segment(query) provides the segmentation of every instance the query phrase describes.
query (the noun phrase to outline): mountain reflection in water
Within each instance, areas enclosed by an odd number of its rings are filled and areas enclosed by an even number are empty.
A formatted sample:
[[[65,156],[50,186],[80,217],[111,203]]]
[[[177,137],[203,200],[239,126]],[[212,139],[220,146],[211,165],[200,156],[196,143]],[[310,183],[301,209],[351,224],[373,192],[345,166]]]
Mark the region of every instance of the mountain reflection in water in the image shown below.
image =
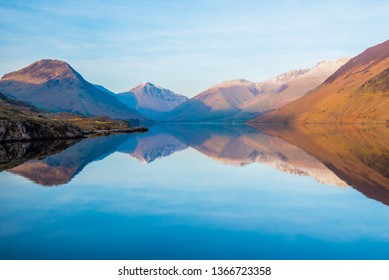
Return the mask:
[[[149,132],[142,134],[118,134],[104,137],[84,139],[68,148],[69,143],[61,142],[62,152],[48,147],[48,142],[34,143],[34,149],[37,153],[37,157],[31,156],[31,148],[25,158],[26,162],[17,166],[23,156],[19,155],[17,163],[6,164],[10,157],[9,152],[22,149],[13,149],[11,145],[21,145],[20,143],[10,144],[0,147],[3,168],[14,174],[18,174],[44,186],[62,185],[67,183],[91,162],[102,159],[115,152],[125,153],[145,163],[151,163],[156,160],[166,157],[190,147],[211,158],[222,163],[240,166],[256,163],[266,164],[287,173],[302,176],[309,176],[321,183],[342,186],[352,186],[368,197],[389,205],[389,185],[388,168],[389,164],[388,137],[388,127],[343,127],[309,126],[294,128],[281,126],[213,125],[158,125],[151,128]],[[41,154],[44,150],[48,151],[47,158]],[[50,145],[58,148],[58,143]]]
[[[389,220],[387,160],[387,127],[330,127],[314,126],[293,128],[283,127],[256,127],[244,125],[159,125],[142,134],[120,134],[73,141],[19,143],[0,145],[1,172],[0,177],[0,259],[246,259],[389,259]],[[43,188],[36,185],[59,187]]]
[[[389,205],[389,176],[388,172],[389,160],[389,128],[382,126],[366,126],[362,125],[346,126],[335,126],[310,125],[291,128],[283,126],[256,126],[274,137],[279,137],[292,144],[297,146],[313,156],[324,164],[349,185],[361,192],[368,197]]]

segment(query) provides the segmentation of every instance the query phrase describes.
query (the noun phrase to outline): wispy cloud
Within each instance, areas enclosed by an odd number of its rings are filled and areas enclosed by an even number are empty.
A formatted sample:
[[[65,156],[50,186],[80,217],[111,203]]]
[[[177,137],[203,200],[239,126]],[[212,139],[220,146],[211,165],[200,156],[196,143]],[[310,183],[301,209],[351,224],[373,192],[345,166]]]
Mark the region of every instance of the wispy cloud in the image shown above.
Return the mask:
[[[102,83],[110,84],[115,92],[129,87],[128,83],[137,84],[137,79],[168,83],[175,90],[191,96],[204,89],[209,83],[231,78],[235,75],[245,78],[261,80],[285,70],[288,66],[303,67],[314,64],[319,60],[331,58],[338,53],[350,56],[355,55],[367,47],[388,39],[389,5],[386,1],[276,1],[187,1],[73,1],[20,0],[16,1],[0,1],[0,56],[1,60],[0,73],[10,72],[20,62],[31,63],[33,58],[52,57],[68,60],[81,68],[84,74],[96,81],[103,77]],[[98,61],[102,68],[87,68],[92,61]],[[172,64],[175,69],[172,76]]]

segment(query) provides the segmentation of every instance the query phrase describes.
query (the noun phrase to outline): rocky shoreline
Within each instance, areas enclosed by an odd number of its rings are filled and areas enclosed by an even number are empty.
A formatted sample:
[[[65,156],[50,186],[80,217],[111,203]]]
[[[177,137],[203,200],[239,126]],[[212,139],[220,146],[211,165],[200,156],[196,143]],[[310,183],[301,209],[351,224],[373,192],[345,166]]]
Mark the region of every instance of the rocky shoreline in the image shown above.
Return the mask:
[[[4,119],[0,121],[0,143],[24,141],[47,140],[70,139],[78,139],[88,137],[108,135],[114,133],[134,133],[138,132],[142,133],[148,131],[148,129],[144,127],[131,127],[124,129],[115,129],[93,130],[83,130],[70,124],[47,121],[44,122],[31,120],[16,120]]]
[[[84,135],[88,137],[93,136],[108,135],[116,133],[143,133],[148,131],[148,128],[144,127],[131,127],[127,129],[115,129],[103,130],[99,130],[83,131]]]

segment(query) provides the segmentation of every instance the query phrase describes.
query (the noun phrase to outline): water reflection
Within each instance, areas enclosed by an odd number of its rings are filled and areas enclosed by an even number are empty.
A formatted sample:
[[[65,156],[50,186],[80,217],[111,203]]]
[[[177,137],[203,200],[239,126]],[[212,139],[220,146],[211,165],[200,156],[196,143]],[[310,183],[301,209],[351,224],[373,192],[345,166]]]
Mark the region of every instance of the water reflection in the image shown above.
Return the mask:
[[[149,132],[128,137],[126,142],[121,145],[116,149],[120,152],[127,153],[141,161],[146,163],[150,163],[159,158],[167,157],[176,152],[186,149],[189,146],[177,138],[175,132],[174,127],[168,126],[155,126],[150,129]]]
[[[41,148],[27,145],[39,145],[35,143],[8,144],[2,148],[2,164],[8,171],[0,173],[0,259],[387,259],[389,255],[389,207],[372,199],[367,199],[362,193],[386,204],[388,190],[386,132],[379,128],[346,132],[339,129],[299,128],[293,131],[289,128],[238,126],[195,125],[154,126],[145,134],[120,134],[97,138],[84,139],[76,143],[43,143]],[[55,188],[39,188],[37,184],[47,186],[62,186]]]
[[[42,141],[22,142],[0,143],[0,172],[20,165],[25,162],[29,160],[36,159],[41,159],[56,153],[60,152],[78,142],[80,140],[58,140],[54,141]]]
[[[10,172],[21,175],[43,186],[52,186],[66,184],[86,166],[93,161],[104,159],[107,156],[116,151],[119,145],[127,139],[126,135],[120,134],[107,137],[90,138],[84,139],[68,148],[58,153],[46,157],[40,160],[31,160],[8,170]],[[47,147],[45,142],[42,142],[42,151]]]
[[[324,164],[349,185],[361,192],[368,197],[382,202],[389,206],[389,176],[388,172],[389,160],[389,128],[382,126],[366,126],[362,125],[348,126],[335,126],[310,125],[291,128],[283,126],[256,126],[274,137],[279,137],[292,144],[297,146],[311,155]]]
[[[294,129],[282,126],[257,126],[235,125],[226,126],[214,125],[160,125],[152,127],[148,133],[140,134],[120,134],[96,138],[84,139],[75,144],[71,142],[49,142],[28,144],[24,143],[9,144],[1,149],[2,166],[10,172],[21,175],[43,186],[52,186],[66,184],[86,166],[91,162],[102,159],[115,152],[125,153],[145,163],[151,163],[157,159],[161,159],[190,147],[211,158],[225,164],[242,166],[253,163],[265,164],[287,173],[302,176],[310,176],[320,183],[341,186],[351,186],[368,196],[389,205],[389,181],[388,177],[389,155],[387,146],[388,140],[388,129],[384,127],[343,127],[307,126]],[[42,157],[43,150],[48,152],[47,157],[28,161],[16,166],[23,159]],[[19,145],[32,145],[32,147],[21,149]],[[24,151],[17,156],[13,155],[14,151]],[[58,153],[58,147],[66,149]],[[35,151],[37,155],[31,156],[31,151]],[[7,163],[10,158],[14,160]]]

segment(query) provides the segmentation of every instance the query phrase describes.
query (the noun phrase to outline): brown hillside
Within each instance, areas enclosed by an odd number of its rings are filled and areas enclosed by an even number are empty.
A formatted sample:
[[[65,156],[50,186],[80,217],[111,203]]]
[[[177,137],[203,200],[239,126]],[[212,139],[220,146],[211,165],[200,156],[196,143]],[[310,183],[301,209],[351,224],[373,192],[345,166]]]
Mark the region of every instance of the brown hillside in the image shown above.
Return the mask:
[[[368,49],[359,55],[353,58],[332,75],[321,85],[303,97],[279,109],[254,119],[253,122],[308,123],[384,123],[389,122],[389,93],[388,89],[389,71],[389,40],[383,43]]]

